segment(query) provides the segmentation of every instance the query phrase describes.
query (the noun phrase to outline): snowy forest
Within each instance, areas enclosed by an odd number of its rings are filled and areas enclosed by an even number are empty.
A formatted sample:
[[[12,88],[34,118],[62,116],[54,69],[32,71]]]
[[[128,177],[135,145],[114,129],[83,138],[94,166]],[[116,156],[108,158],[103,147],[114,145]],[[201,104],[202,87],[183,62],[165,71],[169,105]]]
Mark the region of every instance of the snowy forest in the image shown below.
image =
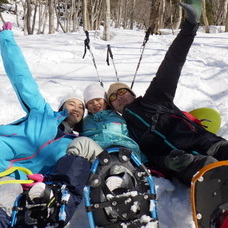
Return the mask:
[[[161,34],[160,29],[168,28],[173,30],[178,29],[183,17],[183,10],[178,4],[179,0],[0,0],[0,17],[3,23],[6,22],[1,12],[7,12],[15,15],[18,27],[22,27],[25,35],[38,34],[42,34],[46,33],[53,34],[58,31],[65,32],[77,32],[82,25],[84,30],[99,30],[100,26],[104,25],[104,40],[110,40],[110,27],[129,29],[131,30],[136,28],[142,30],[146,30],[149,26],[151,29],[151,34]],[[225,32],[228,32],[228,0],[202,0],[202,14],[200,24],[204,26],[206,34],[210,32],[210,25],[221,26],[225,26]],[[19,24],[22,18],[23,24]]]

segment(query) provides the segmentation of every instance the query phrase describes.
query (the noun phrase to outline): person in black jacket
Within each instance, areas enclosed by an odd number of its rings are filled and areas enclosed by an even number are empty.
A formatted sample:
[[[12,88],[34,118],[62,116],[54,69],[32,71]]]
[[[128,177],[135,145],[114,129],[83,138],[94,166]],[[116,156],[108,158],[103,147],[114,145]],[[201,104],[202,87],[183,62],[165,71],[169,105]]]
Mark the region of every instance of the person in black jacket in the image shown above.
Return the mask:
[[[173,102],[179,78],[188,53],[196,35],[198,27],[199,15],[193,6],[186,4],[181,4],[185,11],[186,15],[186,19],[182,25],[179,33],[171,45],[154,78],[146,91],[144,96],[136,98],[135,94],[125,83],[117,83],[111,84],[108,90],[108,98],[111,106],[117,111],[122,114],[126,120],[130,135],[139,145],[141,150],[148,158],[152,165],[160,169],[171,173],[189,186],[193,175],[200,169],[208,164],[218,161],[228,159],[228,143],[225,139],[207,131],[196,123],[188,119]]]

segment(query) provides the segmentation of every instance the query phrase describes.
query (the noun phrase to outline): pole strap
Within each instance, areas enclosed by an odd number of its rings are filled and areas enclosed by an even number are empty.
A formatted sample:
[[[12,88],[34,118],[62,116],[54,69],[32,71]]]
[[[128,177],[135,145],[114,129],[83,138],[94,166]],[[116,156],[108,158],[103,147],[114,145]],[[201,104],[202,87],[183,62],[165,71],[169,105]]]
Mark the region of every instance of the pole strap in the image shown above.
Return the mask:
[[[117,77],[117,82],[119,82],[119,78],[116,67],[114,61],[112,52],[110,44],[108,44],[107,47],[107,56],[106,60],[108,67],[110,65],[109,62],[109,55],[112,61],[113,66],[115,71],[116,79]]]
[[[89,46],[90,41],[89,37],[89,33],[90,32],[86,31],[85,30],[86,38],[84,41],[84,45],[85,49],[84,50],[84,54],[82,58],[84,59],[84,58],[86,54],[86,50],[88,49],[92,57],[92,59],[94,66],[96,70],[97,75],[101,86],[103,87],[103,83],[99,74],[98,71],[94,56],[90,48],[90,44]]]

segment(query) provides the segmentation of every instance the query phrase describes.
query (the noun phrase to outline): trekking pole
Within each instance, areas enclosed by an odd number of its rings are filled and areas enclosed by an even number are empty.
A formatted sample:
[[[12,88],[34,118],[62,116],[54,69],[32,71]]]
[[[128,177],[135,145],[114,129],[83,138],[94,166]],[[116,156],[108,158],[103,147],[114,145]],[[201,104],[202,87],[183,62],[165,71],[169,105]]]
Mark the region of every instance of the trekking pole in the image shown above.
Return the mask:
[[[135,72],[131,86],[131,90],[134,84],[137,73],[140,65],[140,61],[141,62],[145,47],[146,44],[149,39],[149,36],[151,32],[151,27],[149,27],[145,35],[144,40],[142,46],[143,47],[140,57],[137,67]]]
[[[107,65],[111,65],[109,63],[109,55],[111,57],[112,61],[116,76],[117,80],[118,83],[119,81],[119,77],[117,73],[116,67],[114,61],[113,56],[110,45],[108,43],[107,48],[107,60],[106,58]]]
[[[84,58],[86,54],[86,50],[88,49],[92,57],[92,60],[97,73],[98,78],[101,86],[103,87],[103,83],[99,74],[98,71],[94,56],[90,48],[89,42],[90,43],[89,35],[88,31],[85,31],[86,37],[86,39],[84,41],[85,49],[84,54],[82,58],[84,59]]]

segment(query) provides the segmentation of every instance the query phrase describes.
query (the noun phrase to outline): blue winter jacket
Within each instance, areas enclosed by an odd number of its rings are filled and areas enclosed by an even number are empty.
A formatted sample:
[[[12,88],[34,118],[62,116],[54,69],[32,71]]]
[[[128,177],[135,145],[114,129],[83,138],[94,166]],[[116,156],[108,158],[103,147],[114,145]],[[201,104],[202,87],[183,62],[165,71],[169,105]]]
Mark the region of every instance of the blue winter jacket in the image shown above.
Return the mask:
[[[140,160],[142,156],[138,145],[135,141],[130,138],[128,132],[125,120],[116,112],[112,110],[108,109],[109,110],[104,110],[94,114],[89,113],[84,119],[83,122],[83,131],[82,135],[85,136],[90,137],[104,149],[105,149],[112,146],[123,146],[132,150],[137,155]]]
[[[0,43],[1,53],[5,70],[9,78],[21,104],[24,110],[27,114],[25,117],[11,124],[5,125],[0,125],[0,172],[1,172],[12,166],[19,166],[28,168],[34,173],[50,173],[59,158],[66,154],[66,148],[75,136],[76,135],[62,135],[62,137],[56,138],[58,131],[58,127],[67,115],[67,111],[57,112],[53,111],[49,104],[44,99],[40,93],[37,84],[32,76],[21,51],[15,41],[11,30],[7,30],[0,32]],[[20,173],[20,179],[25,177]]]

